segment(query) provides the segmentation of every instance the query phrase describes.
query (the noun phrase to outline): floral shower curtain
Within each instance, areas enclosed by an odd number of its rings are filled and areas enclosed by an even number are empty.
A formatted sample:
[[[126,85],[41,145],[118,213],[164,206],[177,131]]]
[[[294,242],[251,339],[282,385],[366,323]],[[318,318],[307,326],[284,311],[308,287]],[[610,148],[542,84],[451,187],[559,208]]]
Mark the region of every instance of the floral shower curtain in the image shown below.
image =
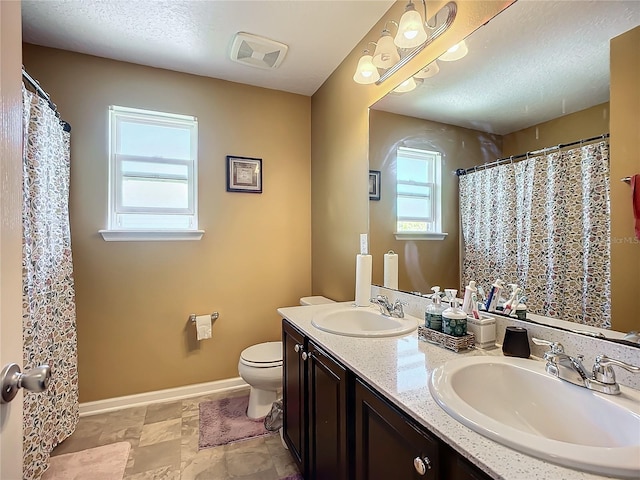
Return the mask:
[[[78,422],[77,351],[75,316],[75,303],[68,206],[70,166],[70,134],[64,130],[55,114],[46,101],[23,88],[23,130],[24,134],[23,165],[23,312],[24,368],[28,369],[43,364],[51,365],[52,373],[49,389],[39,394],[25,394],[24,399],[24,440],[23,449],[24,479],[39,479],[47,467],[50,454],[53,448],[73,432]]]
[[[597,327],[610,328],[610,215],[609,192],[609,155],[607,142],[601,142],[565,151],[558,151],[517,162],[477,171],[460,177],[460,206],[464,243],[463,286],[473,279],[487,290],[497,277],[508,283],[517,283],[525,289],[528,311]]]

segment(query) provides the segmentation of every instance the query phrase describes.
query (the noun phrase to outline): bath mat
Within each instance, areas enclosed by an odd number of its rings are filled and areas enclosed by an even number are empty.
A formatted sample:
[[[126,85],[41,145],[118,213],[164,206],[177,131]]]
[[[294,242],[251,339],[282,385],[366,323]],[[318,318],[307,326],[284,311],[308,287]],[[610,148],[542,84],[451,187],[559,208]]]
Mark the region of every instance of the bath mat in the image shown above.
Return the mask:
[[[199,449],[209,448],[261,436],[270,435],[263,425],[263,420],[251,420],[246,415],[249,400],[249,396],[244,396],[204,402],[199,403],[199,412],[200,418],[199,427]]]
[[[51,457],[48,468],[41,478],[43,480],[114,480],[123,478],[131,446],[127,441],[116,443],[62,455]]]

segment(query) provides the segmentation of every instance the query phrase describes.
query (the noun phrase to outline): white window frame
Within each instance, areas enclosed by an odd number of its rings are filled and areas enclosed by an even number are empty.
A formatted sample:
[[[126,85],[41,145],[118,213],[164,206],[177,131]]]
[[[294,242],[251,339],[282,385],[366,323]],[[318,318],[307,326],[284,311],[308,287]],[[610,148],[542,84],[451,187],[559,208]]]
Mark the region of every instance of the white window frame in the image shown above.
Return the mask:
[[[407,181],[401,181],[396,178],[396,229],[394,233],[396,240],[444,240],[448,234],[443,231],[442,222],[442,156],[441,152],[405,147],[398,147],[396,154],[396,163],[400,157],[413,159],[433,163],[434,179],[419,179]],[[399,198],[430,198],[431,210],[426,217],[399,217],[397,202]],[[398,231],[397,226],[399,221],[417,221],[431,224],[431,231]],[[425,187],[429,193],[398,193],[398,185],[405,185]],[[398,169],[396,164],[396,173]]]
[[[197,156],[198,124],[197,117],[117,106],[109,106],[109,169],[108,228],[100,231],[105,241],[199,240],[205,232],[198,229],[197,178]],[[122,181],[125,177],[134,178],[135,174],[123,174],[122,165],[124,161],[146,162],[160,164],[187,166],[188,204],[186,208],[146,207],[127,207],[122,204]],[[183,159],[119,154],[117,148],[122,121],[133,121],[140,124],[187,127],[190,131],[190,144],[191,159]],[[122,227],[120,220],[128,214],[167,215],[181,215],[189,224],[188,228],[177,228],[157,226],[146,228],[140,226],[134,227]],[[170,181],[178,179],[177,175],[167,174],[160,174],[153,177]]]

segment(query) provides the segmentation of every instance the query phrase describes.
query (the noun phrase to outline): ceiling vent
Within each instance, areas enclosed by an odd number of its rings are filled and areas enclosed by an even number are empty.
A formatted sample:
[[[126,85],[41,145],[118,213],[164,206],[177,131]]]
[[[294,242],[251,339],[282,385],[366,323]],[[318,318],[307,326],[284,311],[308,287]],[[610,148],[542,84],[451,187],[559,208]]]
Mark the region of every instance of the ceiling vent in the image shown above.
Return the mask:
[[[281,64],[288,50],[288,46],[282,43],[255,35],[243,32],[240,32],[235,35],[230,54],[231,60],[250,66],[265,69],[275,69]]]

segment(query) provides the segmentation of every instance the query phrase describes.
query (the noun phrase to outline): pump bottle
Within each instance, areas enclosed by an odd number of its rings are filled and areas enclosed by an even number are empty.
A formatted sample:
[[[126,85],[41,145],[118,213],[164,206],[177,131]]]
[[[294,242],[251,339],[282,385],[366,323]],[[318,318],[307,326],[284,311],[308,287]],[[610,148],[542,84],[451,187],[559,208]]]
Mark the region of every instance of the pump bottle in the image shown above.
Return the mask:
[[[432,303],[427,306],[425,313],[425,326],[430,329],[438,331],[442,331],[442,315],[443,307],[441,303],[440,292],[440,286],[435,286],[430,289],[434,292],[431,297]]]

